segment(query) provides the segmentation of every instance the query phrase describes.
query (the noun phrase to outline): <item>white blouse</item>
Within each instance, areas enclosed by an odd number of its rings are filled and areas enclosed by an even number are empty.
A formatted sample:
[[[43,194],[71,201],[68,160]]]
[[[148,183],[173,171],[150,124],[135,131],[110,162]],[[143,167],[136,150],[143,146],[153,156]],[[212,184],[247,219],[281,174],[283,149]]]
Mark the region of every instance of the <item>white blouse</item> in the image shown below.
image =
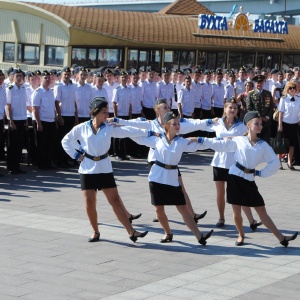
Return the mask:
[[[227,130],[227,129],[222,118],[220,118],[217,123],[209,125],[208,127],[212,131],[216,132],[216,137],[218,138],[231,137],[244,135],[247,131],[246,127],[242,122],[238,120]],[[211,163],[211,166],[228,169],[235,163],[234,154],[235,153],[229,152],[220,152],[216,151],[214,155],[213,159]]]
[[[283,112],[283,119],[282,119],[284,123],[293,124],[297,124],[300,120],[300,97],[295,95],[294,97],[295,101],[291,101],[292,96],[288,95],[286,97],[282,97],[278,105],[278,110],[279,112]]]
[[[189,140],[179,136],[176,136],[172,141],[170,145],[166,139],[165,134],[163,134],[162,137],[136,138],[134,139],[137,143],[145,145],[154,149],[154,155],[157,161],[164,164],[171,165],[178,165],[182,156],[182,152],[194,152],[200,150],[204,148],[201,144],[197,143],[193,143],[189,144]],[[178,175],[178,169],[166,169],[155,164],[151,168],[148,178],[149,181],[174,186],[179,186]]]
[[[91,119],[74,127],[62,140],[62,146],[69,156],[73,158],[78,159],[80,155],[76,150],[77,149],[90,155],[95,156],[100,156],[106,154],[110,147],[111,141],[111,137],[121,138],[128,137],[148,136],[150,133],[146,130],[131,127],[108,125],[107,123],[103,123],[99,128],[95,135],[91,126]],[[99,161],[94,161],[88,158],[84,158],[79,167],[79,173],[86,174],[112,173],[112,166],[109,157],[108,157]],[[80,140],[80,144],[76,141]]]
[[[166,133],[163,127],[159,124],[158,119],[152,121],[148,121],[143,118],[139,118],[130,120],[126,120],[115,118],[114,121],[122,125],[127,125],[139,128],[144,129],[150,130],[162,134]],[[187,134],[187,133],[200,130],[205,131],[211,131],[209,124],[213,123],[211,119],[204,120],[196,119],[191,119],[182,118],[180,121],[180,129],[179,134]],[[155,153],[154,149],[150,148],[148,156],[148,162],[152,162],[156,160]],[[134,142],[136,140],[133,138]]]
[[[198,141],[206,148],[210,148],[220,152],[234,152],[234,160],[243,166],[248,169],[255,169],[259,164],[264,163],[268,163],[260,172],[260,177],[268,177],[276,173],[280,167],[280,163],[278,158],[268,143],[260,139],[258,141],[254,146],[252,146],[247,136],[234,137],[234,138],[226,140],[222,140],[203,138],[199,138]],[[233,163],[229,170],[229,174],[235,175],[243,178],[249,181],[254,181],[254,174],[247,174],[238,168]]]

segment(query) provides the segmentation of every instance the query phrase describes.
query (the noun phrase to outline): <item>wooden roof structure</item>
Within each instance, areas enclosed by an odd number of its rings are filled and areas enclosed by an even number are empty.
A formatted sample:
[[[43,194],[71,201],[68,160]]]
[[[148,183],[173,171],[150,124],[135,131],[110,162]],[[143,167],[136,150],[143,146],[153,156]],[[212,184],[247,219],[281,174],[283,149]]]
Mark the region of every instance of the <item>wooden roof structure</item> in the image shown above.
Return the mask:
[[[125,46],[129,47],[150,48],[180,49],[223,50],[232,50],[240,52],[251,52],[255,51],[262,52],[278,52],[290,50],[291,53],[299,53],[300,45],[300,26],[289,25],[289,35],[262,34],[259,38],[257,33],[250,31],[245,32],[245,37],[241,37],[241,32],[231,29],[222,32],[205,29],[201,30],[201,34],[197,36],[198,28],[198,19],[195,15],[202,14],[213,14],[209,10],[194,0],[178,0],[157,13],[108,10],[82,7],[37,3],[26,3],[31,6],[38,8],[55,15],[70,24],[70,40],[69,45],[73,46],[85,45],[83,46],[101,45],[119,47]]]

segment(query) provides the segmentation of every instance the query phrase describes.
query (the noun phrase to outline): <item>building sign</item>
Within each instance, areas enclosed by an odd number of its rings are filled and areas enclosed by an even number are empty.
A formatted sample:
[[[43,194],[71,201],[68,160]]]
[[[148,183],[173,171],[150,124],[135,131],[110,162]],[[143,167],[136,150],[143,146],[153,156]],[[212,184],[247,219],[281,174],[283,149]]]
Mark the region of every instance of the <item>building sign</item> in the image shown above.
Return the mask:
[[[227,18],[223,16],[212,15],[202,14],[198,16],[198,25],[199,29],[222,30],[227,31],[229,27],[239,31],[248,31],[252,27],[253,32],[258,33],[286,34],[288,34],[288,26],[286,21],[278,21],[272,20],[256,19],[252,21],[249,21],[248,14],[241,13],[244,8],[240,7],[240,12],[238,13],[231,19],[231,15],[232,16],[236,7],[236,4],[232,13],[231,13],[229,21],[227,21]]]

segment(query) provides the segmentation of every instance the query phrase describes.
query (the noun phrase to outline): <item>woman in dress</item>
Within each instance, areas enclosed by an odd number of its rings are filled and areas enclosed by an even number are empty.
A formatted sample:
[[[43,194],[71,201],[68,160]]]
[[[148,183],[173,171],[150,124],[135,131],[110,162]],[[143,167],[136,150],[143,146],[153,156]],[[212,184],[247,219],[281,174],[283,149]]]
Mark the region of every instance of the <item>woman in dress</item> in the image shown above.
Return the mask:
[[[213,179],[215,182],[217,194],[217,205],[219,213],[219,219],[216,225],[217,228],[224,227],[225,223],[225,183],[227,182],[227,178],[229,169],[235,162],[234,157],[234,153],[226,152],[220,152],[216,151],[213,158],[211,165],[213,166]],[[228,102],[225,103],[223,117],[219,119],[217,123],[212,124],[208,126],[209,130],[216,132],[216,137],[220,138],[238,136],[244,135],[247,131],[246,126],[237,118],[238,106],[234,97],[231,97]],[[256,230],[258,226],[263,224],[254,220],[250,207],[242,207],[242,208],[248,219],[250,224],[250,228],[254,231]]]
[[[234,220],[239,235],[235,246],[240,246],[244,245],[244,237],[243,222],[241,212],[242,206],[254,207],[262,222],[275,236],[283,246],[287,247],[290,241],[296,239],[298,232],[291,236],[284,236],[275,225],[267,213],[265,206],[264,200],[259,192],[254,180],[256,176],[264,178],[272,175],[276,173],[280,165],[278,158],[269,144],[256,136],[262,131],[262,121],[257,111],[252,111],[245,114],[244,123],[247,127],[249,133],[245,136],[241,136],[223,141],[199,137],[197,141],[205,147],[209,147],[217,151],[230,152],[234,152],[235,164],[230,167],[227,182],[227,203],[232,204]],[[268,164],[261,170],[254,170],[261,163]]]
[[[113,210],[118,220],[122,223],[129,235],[130,239],[134,242],[139,238],[144,237],[149,231],[141,233],[134,230],[126,213],[118,192],[113,174],[112,166],[107,152],[110,149],[111,137],[128,137],[147,136],[154,133],[143,130],[130,127],[119,127],[109,126],[106,121],[108,117],[108,102],[102,97],[94,97],[90,103],[90,107],[92,119],[76,126],[63,138],[62,143],[64,150],[74,159],[81,161],[79,169],[80,177],[81,187],[85,201],[87,214],[94,233],[88,241],[93,242],[99,241],[100,237],[96,205],[97,190],[102,190]]]
[[[178,164],[181,158],[183,152],[194,152],[203,148],[195,143],[190,143],[190,141],[178,135],[181,125],[179,118],[171,112],[165,114],[163,121],[165,128],[165,133],[160,136],[162,137],[137,138],[133,139],[138,143],[143,144],[154,149],[155,162],[152,166],[148,177],[151,197],[151,202],[155,207],[156,213],[159,221],[165,232],[165,234],[161,242],[171,242],[173,239],[173,234],[170,228],[167,216],[164,209],[165,205],[175,205],[182,217],[185,223],[195,236],[198,242],[203,245],[206,245],[208,239],[214,231],[212,230],[205,235],[201,233],[196,224],[186,205],[186,201],[178,178]]]
[[[295,170],[295,169],[292,163],[294,154],[294,147],[297,146],[299,147],[298,127],[300,124],[300,97],[296,95],[297,89],[297,85],[291,82],[287,82],[284,89],[283,94],[284,95],[280,100],[278,107],[279,114],[278,127],[278,131],[283,133],[284,137],[289,139],[289,143],[290,145],[289,149],[287,165],[290,170]]]
[[[141,128],[154,131],[158,133],[164,134],[165,131],[164,126],[163,118],[166,113],[170,111],[170,109],[165,98],[159,98],[155,103],[154,108],[156,115],[156,119],[152,121],[148,121],[145,119],[141,118],[130,120],[125,120],[118,118],[110,119],[110,120],[122,125],[129,125],[134,127]],[[208,120],[179,119],[181,124],[179,134],[184,134],[195,131],[200,130],[204,130],[210,124],[216,121],[218,119]],[[188,210],[194,219],[196,223],[201,219],[205,217],[207,210],[201,214],[196,214],[193,208],[189,197],[185,189],[180,172],[178,168],[178,178],[185,197],[186,203]],[[148,156],[149,169],[156,161],[154,149],[150,148]],[[156,218],[152,221],[158,221]]]

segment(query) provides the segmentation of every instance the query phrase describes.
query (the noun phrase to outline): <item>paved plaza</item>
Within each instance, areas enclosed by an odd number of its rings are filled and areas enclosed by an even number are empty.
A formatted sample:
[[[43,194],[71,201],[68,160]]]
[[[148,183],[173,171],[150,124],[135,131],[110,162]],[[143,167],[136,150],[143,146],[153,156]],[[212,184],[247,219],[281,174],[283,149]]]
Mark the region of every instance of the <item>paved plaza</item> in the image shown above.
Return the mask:
[[[244,217],[246,232],[245,246],[241,247],[233,246],[238,235],[232,221],[231,206],[226,208],[226,226],[222,229],[215,228],[218,217],[215,201],[216,195],[210,163],[212,156],[212,152],[198,152],[191,154],[185,154],[180,165],[184,183],[197,214],[207,210],[207,216],[197,225],[205,232],[211,229],[215,229],[213,236],[208,240],[207,246],[200,246],[184,224],[176,208],[170,206],[166,209],[174,236],[174,242],[165,244],[158,243],[164,234],[158,223],[151,222],[155,214],[150,202],[147,178],[147,166],[144,160],[133,160],[129,162],[113,162],[114,171],[120,194],[128,210],[133,214],[142,213],[142,217],[134,222],[134,227],[139,231],[149,230],[148,235],[134,244],[117,220],[102,193],[98,193],[98,208],[101,237],[101,242],[88,244],[87,240],[92,231],[87,218],[79,185],[79,177],[76,169],[52,171],[39,171],[34,167],[22,167],[29,172],[24,175],[9,175],[5,172],[5,176],[0,178],[0,300],[21,299],[35,300],[144,299],[259,299],[299,299],[300,291],[300,237],[287,248],[282,247],[273,235],[263,226],[253,233]],[[256,182],[265,200],[269,214],[283,233],[288,235],[300,230],[300,167],[295,171],[290,171],[284,163],[286,169],[267,179],[258,178]]]

